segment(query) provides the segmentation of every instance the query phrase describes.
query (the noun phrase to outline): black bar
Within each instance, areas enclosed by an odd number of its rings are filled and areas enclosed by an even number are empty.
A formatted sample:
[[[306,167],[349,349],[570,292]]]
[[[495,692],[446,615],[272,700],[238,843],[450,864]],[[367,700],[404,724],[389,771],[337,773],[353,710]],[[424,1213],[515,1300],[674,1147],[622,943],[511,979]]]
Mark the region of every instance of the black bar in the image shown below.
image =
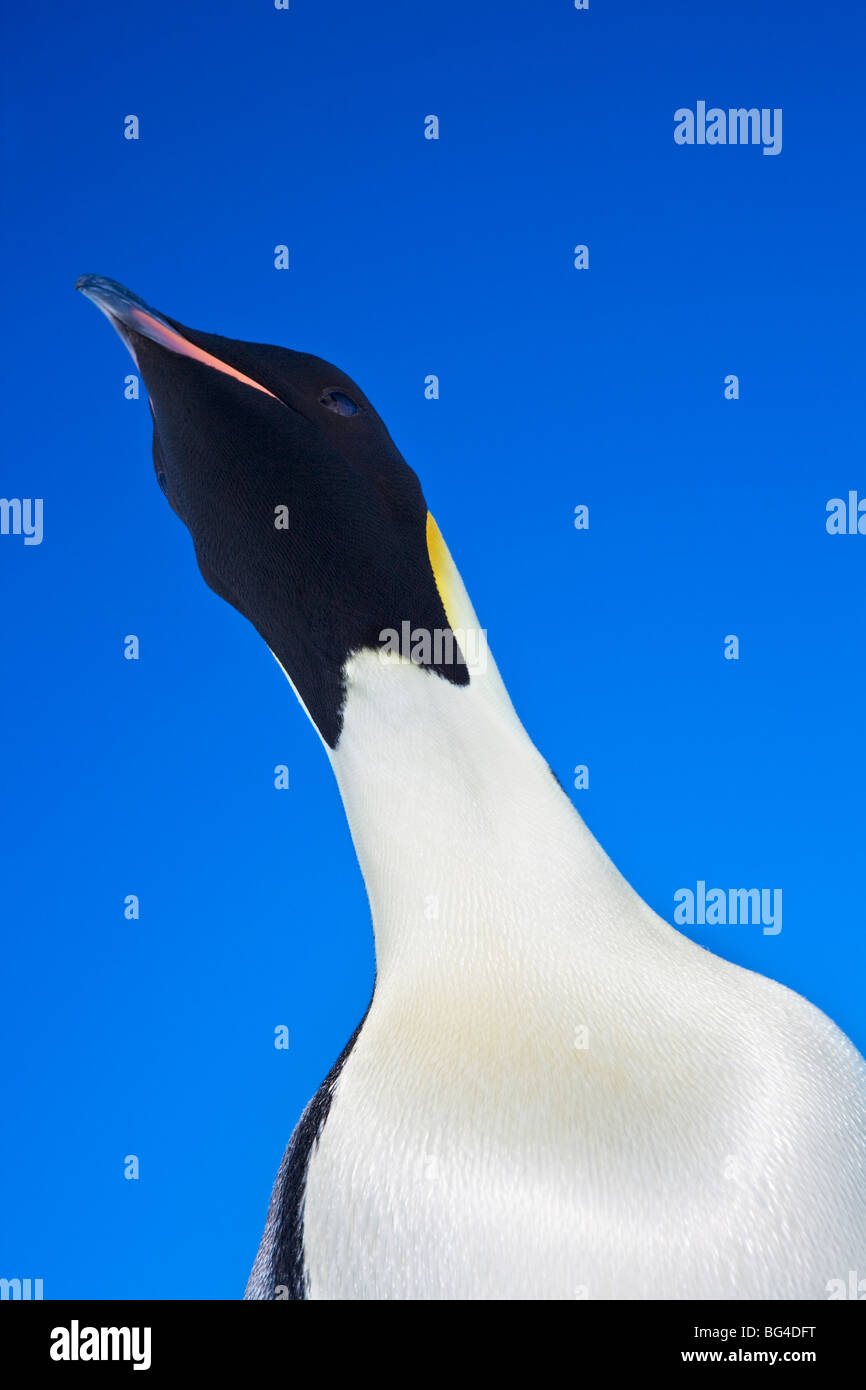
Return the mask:
[[[444,1364],[465,1364],[466,1350],[494,1364],[501,1355],[542,1350],[537,1342],[525,1343],[525,1331],[535,1334],[541,1319],[558,1337],[548,1350],[563,1354],[577,1381],[590,1366],[613,1373],[714,1365],[802,1365],[822,1374],[847,1371],[856,1364],[866,1329],[862,1309],[855,1302],[595,1302],[576,1300],[564,1311],[511,1313],[506,1330],[492,1343],[487,1332],[487,1315],[473,1302],[450,1314],[441,1310],[398,1313],[400,1340],[375,1352],[370,1341],[377,1327],[388,1338],[393,1315],[385,1313],[383,1325],[367,1305],[353,1310],[284,1303],[119,1301],[0,1302],[0,1371],[19,1368],[18,1385],[31,1370],[56,1376],[114,1374],[135,1374],[133,1357],[141,1363],[140,1377],[188,1371],[197,1376],[255,1375],[257,1367],[283,1367],[287,1378],[302,1368],[313,1351],[320,1368],[337,1369],[343,1348],[351,1363],[360,1357],[367,1373],[378,1359],[405,1377],[410,1371],[405,1352],[414,1344],[428,1371],[439,1347]],[[321,1342],[322,1333],[338,1333],[358,1327],[364,1340]],[[463,1324],[461,1344],[450,1343],[446,1325],[456,1317]],[[129,1356],[126,1360],[82,1358],[92,1349]],[[59,1353],[79,1352],[79,1360],[53,1359],[52,1347]],[[128,1333],[93,1336],[93,1329],[128,1329]],[[417,1329],[425,1340],[404,1342]]]

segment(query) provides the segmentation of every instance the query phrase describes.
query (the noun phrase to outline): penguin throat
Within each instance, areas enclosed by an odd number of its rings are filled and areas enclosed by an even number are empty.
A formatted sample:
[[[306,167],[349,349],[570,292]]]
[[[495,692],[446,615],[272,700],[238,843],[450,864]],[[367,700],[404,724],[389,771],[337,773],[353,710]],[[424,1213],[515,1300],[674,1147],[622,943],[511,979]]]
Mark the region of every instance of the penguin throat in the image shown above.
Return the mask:
[[[421,970],[432,956],[489,959],[510,944],[519,952],[565,904],[578,897],[587,859],[606,859],[519,722],[494,669],[483,679],[458,688],[407,662],[397,667],[384,664],[372,653],[360,653],[347,664],[343,733],[331,757],[371,904],[379,981],[399,962],[414,959]]]

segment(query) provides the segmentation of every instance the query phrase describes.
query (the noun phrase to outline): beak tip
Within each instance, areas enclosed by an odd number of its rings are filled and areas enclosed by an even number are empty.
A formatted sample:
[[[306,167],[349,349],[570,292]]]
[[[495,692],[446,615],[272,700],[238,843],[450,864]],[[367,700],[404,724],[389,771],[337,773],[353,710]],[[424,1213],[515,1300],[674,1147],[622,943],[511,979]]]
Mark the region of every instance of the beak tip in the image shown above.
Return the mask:
[[[146,303],[122,284],[110,278],[94,274],[84,274],[75,281],[75,289],[101,306],[107,306],[119,315],[131,307],[150,311]]]
[[[108,278],[91,273],[81,275],[76,279],[74,287],[76,291],[83,292],[86,296],[90,292],[97,292],[101,289],[105,292],[123,292],[123,287]]]

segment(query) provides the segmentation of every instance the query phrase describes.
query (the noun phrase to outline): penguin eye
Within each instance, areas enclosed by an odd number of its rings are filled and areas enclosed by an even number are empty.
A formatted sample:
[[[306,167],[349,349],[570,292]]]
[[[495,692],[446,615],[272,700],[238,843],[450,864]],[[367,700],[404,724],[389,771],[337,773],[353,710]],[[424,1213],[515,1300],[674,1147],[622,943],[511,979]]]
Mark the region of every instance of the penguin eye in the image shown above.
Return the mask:
[[[320,397],[320,403],[333,412],[345,416],[351,416],[359,412],[361,408],[349,397],[340,391],[335,390],[327,392]]]

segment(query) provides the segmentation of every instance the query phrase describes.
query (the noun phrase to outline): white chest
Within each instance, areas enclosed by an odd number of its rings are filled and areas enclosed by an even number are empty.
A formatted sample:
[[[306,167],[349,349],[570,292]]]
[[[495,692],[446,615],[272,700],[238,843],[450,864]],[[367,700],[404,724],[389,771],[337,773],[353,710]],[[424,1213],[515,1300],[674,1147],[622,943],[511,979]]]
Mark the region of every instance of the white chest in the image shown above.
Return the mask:
[[[829,1020],[784,988],[712,957],[659,923],[666,945],[650,929],[644,947],[609,953],[588,981],[560,942],[554,958],[531,965],[515,953],[492,982],[468,965],[457,980],[434,965],[410,980],[381,981],[367,1021],[341,1076],[319,1146],[309,1164],[304,1231],[305,1259],[313,1298],[822,1298],[829,1281],[866,1265],[866,1074],[859,1056]]]

